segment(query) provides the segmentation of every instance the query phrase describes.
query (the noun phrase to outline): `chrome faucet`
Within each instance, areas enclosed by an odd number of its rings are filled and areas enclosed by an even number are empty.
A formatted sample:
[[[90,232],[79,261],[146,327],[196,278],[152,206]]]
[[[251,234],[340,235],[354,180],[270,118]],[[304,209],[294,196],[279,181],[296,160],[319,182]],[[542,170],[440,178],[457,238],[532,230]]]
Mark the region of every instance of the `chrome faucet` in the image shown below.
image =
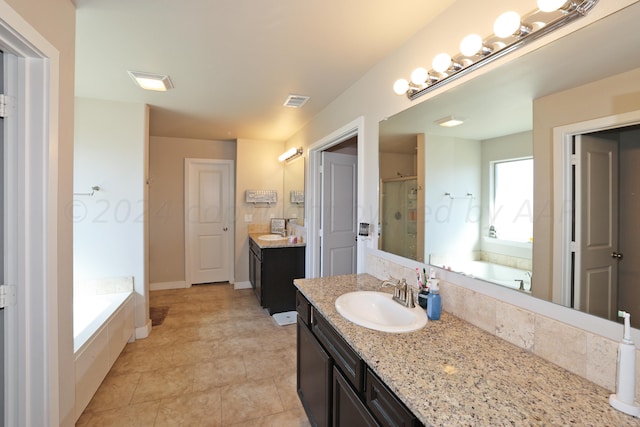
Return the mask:
[[[394,287],[394,293],[392,299],[396,302],[406,307],[410,308],[414,308],[415,306],[413,289],[407,284],[406,279],[397,280],[392,278],[388,280],[383,281],[381,287],[386,287],[390,286]]]

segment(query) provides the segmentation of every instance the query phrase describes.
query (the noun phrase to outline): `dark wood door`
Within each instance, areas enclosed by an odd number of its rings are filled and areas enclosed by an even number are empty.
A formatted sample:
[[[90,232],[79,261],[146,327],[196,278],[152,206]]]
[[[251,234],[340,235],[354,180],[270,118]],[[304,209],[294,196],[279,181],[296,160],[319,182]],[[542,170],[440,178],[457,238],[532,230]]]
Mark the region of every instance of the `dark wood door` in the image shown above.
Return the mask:
[[[312,425],[318,427],[329,427],[331,422],[332,370],[333,364],[331,359],[299,317],[297,323],[297,391],[306,412]]]
[[[379,426],[379,425],[352,388],[348,382],[336,367],[334,367],[333,376],[333,427],[372,426]]]

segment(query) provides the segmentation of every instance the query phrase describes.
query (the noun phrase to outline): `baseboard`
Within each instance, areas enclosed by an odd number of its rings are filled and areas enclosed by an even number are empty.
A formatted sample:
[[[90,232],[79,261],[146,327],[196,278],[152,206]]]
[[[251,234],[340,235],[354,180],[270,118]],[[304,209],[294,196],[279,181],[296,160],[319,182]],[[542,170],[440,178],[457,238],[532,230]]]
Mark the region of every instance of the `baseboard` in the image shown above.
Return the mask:
[[[145,325],[141,327],[139,327],[135,329],[135,338],[138,339],[143,339],[148,337],[152,329],[152,323],[151,319],[148,319]]]
[[[241,282],[235,282],[234,285],[234,290],[243,289],[251,289],[252,287],[250,281],[245,281]]]
[[[159,290],[178,289],[183,289],[188,287],[185,281],[176,281],[172,282],[166,282],[150,283],[150,290],[153,291]]]

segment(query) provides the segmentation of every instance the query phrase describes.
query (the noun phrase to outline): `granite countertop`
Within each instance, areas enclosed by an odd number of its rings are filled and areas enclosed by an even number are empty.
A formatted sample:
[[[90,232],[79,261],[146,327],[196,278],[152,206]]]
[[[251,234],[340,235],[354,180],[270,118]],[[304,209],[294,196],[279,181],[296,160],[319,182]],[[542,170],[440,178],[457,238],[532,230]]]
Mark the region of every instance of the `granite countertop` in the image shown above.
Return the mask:
[[[285,238],[277,240],[265,240],[259,239],[259,236],[272,233],[249,233],[250,239],[254,241],[261,249],[270,248],[296,247],[302,247],[306,246],[306,242],[290,243],[289,242],[288,238]]]
[[[425,425],[439,426],[554,425],[640,426],[640,420],[617,411],[608,404],[610,392],[605,389],[455,317],[443,311],[440,321],[429,321],[426,327],[416,332],[397,334],[374,331],[349,322],[336,311],[334,303],[337,297],[345,293],[360,290],[379,290],[381,281],[367,274],[308,279],[295,279],[294,284],[346,340],[368,365]]]

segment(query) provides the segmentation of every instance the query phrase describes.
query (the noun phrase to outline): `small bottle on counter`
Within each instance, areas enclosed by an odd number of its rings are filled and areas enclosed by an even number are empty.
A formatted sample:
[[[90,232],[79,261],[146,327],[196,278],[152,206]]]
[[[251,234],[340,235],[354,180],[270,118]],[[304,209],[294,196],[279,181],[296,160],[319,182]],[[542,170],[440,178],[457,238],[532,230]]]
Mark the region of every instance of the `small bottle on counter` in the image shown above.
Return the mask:
[[[427,297],[427,315],[429,320],[439,320],[441,313],[441,297],[439,291],[439,283],[438,279],[430,279],[430,286],[429,293]]]

